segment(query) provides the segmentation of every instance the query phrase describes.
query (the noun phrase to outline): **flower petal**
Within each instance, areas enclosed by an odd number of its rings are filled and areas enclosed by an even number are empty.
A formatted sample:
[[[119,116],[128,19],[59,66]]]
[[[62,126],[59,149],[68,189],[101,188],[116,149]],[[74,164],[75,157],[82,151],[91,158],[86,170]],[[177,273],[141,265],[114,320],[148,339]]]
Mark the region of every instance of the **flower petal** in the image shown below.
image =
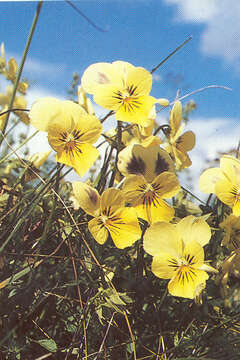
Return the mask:
[[[99,152],[93,145],[89,144],[82,144],[78,146],[78,149],[72,152],[68,151],[62,146],[63,147],[57,149],[56,161],[63,164],[73,167],[79,176],[83,176],[86,172],[93,164],[97,159],[99,155]],[[54,148],[51,144],[51,139],[49,139],[49,141],[50,145]]]
[[[95,218],[90,220],[88,223],[88,228],[92,235],[98,243],[102,245],[103,244],[107,241],[109,234],[108,230],[107,229],[103,224],[101,221],[101,220],[100,216],[99,218]]]
[[[115,212],[113,217],[109,219],[110,221],[108,228],[113,241],[116,246],[117,247],[122,249],[133,245],[133,243],[141,238],[141,230],[137,218],[137,214],[133,208],[122,208]]]
[[[142,126],[147,126],[149,122],[148,118],[153,106],[156,102],[155,98],[151,96],[142,96],[135,98],[131,99],[131,97],[126,103],[128,104],[122,103],[118,108],[118,109],[115,108],[111,110],[116,110],[115,116],[116,120],[132,123],[141,125]]]
[[[137,213],[138,217],[144,219],[144,220],[149,222],[149,224],[159,221],[164,221],[169,222],[174,216],[174,208],[172,207],[167,203],[164,200],[158,199],[157,200],[151,203],[150,206],[143,204],[135,205],[134,207]]]
[[[59,117],[62,113],[62,102],[59,100],[54,98],[48,97],[47,98],[43,98],[35,102],[32,107],[29,113],[29,116],[31,124],[37,129],[41,131],[48,131],[48,126],[50,121]]]
[[[97,191],[97,190],[90,186],[85,183],[78,181],[76,181],[72,183],[74,197],[75,197],[80,207],[88,214],[94,216],[98,215],[99,210],[100,206],[100,197]]]
[[[153,257],[152,265],[151,268],[153,273],[158,277],[164,279],[170,279],[174,277],[176,273],[177,268],[174,266],[172,266],[172,262],[177,264],[179,260],[178,258],[173,257],[173,255],[168,253],[163,253],[161,254]]]
[[[118,168],[121,173],[126,177],[132,174],[139,175],[143,175],[148,183],[152,182],[156,176],[165,171],[169,171],[174,172],[174,163],[167,152],[159,146],[155,144],[150,144],[147,148],[139,144],[134,144],[127,147],[120,152],[118,158]]]
[[[208,274],[204,271],[196,269],[192,269],[190,270],[186,267],[183,272],[180,268],[176,275],[168,284],[168,288],[169,292],[171,295],[185,298],[193,299],[195,295],[195,291],[201,284],[205,284],[205,283],[208,278]]]
[[[149,227],[146,231],[144,236],[143,245],[144,250],[148,253],[153,256],[159,256],[164,253],[169,254],[174,257],[178,258],[182,256],[183,248],[183,244],[180,237],[177,232],[174,225],[164,222],[156,222]]]
[[[237,199],[234,204],[232,209],[233,211],[233,215],[238,216],[240,216],[240,200],[239,195]]]
[[[202,192],[207,193],[215,193],[215,186],[218,181],[224,178],[221,169],[217,168],[209,168],[202,173],[199,179],[199,188]]]
[[[124,194],[121,190],[113,188],[107,188],[109,189],[105,190],[101,196],[100,203],[101,213],[108,216],[115,213],[119,208],[124,207],[125,203],[125,199]]]
[[[185,244],[186,244],[194,240],[200,244],[202,246],[206,245],[209,241],[211,237],[211,231],[210,227],[205,220],[201,217],[195,217],[191,215],[186,217],[181,220],[176,224],[176,228],[181,237]]]
[[[215,192],[217,197],[225,204],[231,207],[235,204],[236,199],[237,195],[237,190],[234,183],[233,183],[226,178],[217,182],[215,186]]]
[[[91,65],[85,70],[81,79],[81,84],[84,90],[90,94],[94,94],[99,91],[101,91],[99,87],[100,86],[104,86],[110,84],[114,84],[118,86],[121,86],[121,75],[111,63],[96,63]]]
[[[166,171],[164,171],[164,172],[157,176],[152,183],[152,186],[158,195],[162,198],[166,199],[170,198],[174,196],[179,192],[181,188],[177,177],[174,173]]]
[[[172,136],[174,136],[179,128],[182,120],[182,105],[180,101],[176,101],[170,113],[170,117],[169,121],[171,129]]]
[[[176,145],[178,150],[182,151],[183,152],[187,152],[193,149],[195,145],[196,139],[195,134],[191,131],[187,131],[177,139],[177,143]]]

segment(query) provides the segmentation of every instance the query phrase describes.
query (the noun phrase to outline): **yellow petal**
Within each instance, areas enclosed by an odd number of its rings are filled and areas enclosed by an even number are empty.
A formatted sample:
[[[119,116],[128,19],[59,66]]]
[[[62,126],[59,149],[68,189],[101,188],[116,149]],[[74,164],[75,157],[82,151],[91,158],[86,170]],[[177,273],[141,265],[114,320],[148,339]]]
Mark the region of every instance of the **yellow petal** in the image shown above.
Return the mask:
[[[207,193],[215,193],[215,186],[218,181],[224,178],[224,177],[221,170],[218,168],[212,168],[205,170],[201,175],[199,179],[199,188],[202,192]]]
[[[146,148],[139,144],[136,144],[128,146],[119,153],[118,162],[118,168],[121,173],[126,177],[132,174],[139,175],[143,175],[148,183],[152,182],[156,176],[165,171],[174,171],[174,163],[167,152],[163,149],[161,149],[158,145],[154,144],[150,145]]]
[[[88,224],[88,226],[89,230],[94,238],[98,243],[102,245],[103,244],[107,241],[109,234],[108,230],[107,229],[103,224],[101,221],[101,217],[96,218],[92,219],[91,219]]]
[[[208,278],[208,274],[202,270],[194,269],[189,270],[187,267],[183,269],[184,270],[179,269],[175,277],[169,282],[168,287],[169,292],[171,295],[185,298],[194,299],[195,294],[195,290],[202,284],[206,284],[205,283]]]
[[[84,90],[89,93],[94,95],[96,91],[101,91],[99,87],[99,86],[112,85],[114,84],[118,86],[121,86],[121,74],[118,73],[113,65],[109,63],[97,63],[90,65],[85,71],[81,79],[81,84]]]
[[[187,152],[191,150],[192,150],[195,145],[196,139],[195,134],[191,131],[187,131],[177,139],[177,149],[178,149],[183,152]]]
[[[178,258],[182,255],[183,249],[183,244],[176,230],[174,225],[164,222],[156,222],[149,227],[144,234],[143,247],[146,252],[153,256],[159,256],[164,253],[169,254],[174,257]]]
[[[142,193],[141,189],[142,189],[146,188],[148,184],[145,179],[143,175],[129,175],[124,182],[122,190],[124,192],[126,199],[126,201],[134,205],[141,203]]]
[[[133,245],[133,243],[141,238],[141,230],[137,218],[137,214],[133,208],[122,208],[115,212],[112,218],[109,219],[109,223],[108,228],[113,241],[116,246],[121,249],[128,247]]]
[[[194,240],[200,244],[202,246],[206,245],[209,241],[211,237],[211,231],[210,227],[205,220],[201,217],[195,217],[191,215],[186,217],[181,220],[176,224],[176,228],[178,232],[183,240],[185,244]]]
[[[100,197],[97,191],[97,190],[83,182],[76,181],[72,183],[73,191],[74,196],[78,203],[81,208],[88,214],[94,216],[98,215],[100,211]]]
[[[170,122],[171,132],[175,135],[180,126],[182,119],[182,106],[180,101],[176,101],[171,111],[170,115],[169,124]]]
[[[215,186],[215,192],[217,197],[225,204],[231,207],[235,204],[237,194],[237,190],[234,183],[230,182],[226,177],[225,179],[221,180],[218,181]]]
[[[125,198],[124,194],[121,190],[113,188],[109,188],[105,190],[101,196],[100,203],[101,213],[108,216],[110,212],[112,214],[120,208],[125,206]]]
[[[179,267],[174,266],[174,264],[178,264],[179,258],[175,257],[171,254],[167,253],[163,253],[161,254],[153,257],[152,265],[151,268],[153,273],[158,277],[164,279],[170,279],[174,277],[178,268]]]
[[[59,117],[62,113],[62,103],[60,100],[53,98],[48,97],[50,98],[43,98],[35,102],[32,107],[29,113],[29,116],[31,124],[36,128],[41,131],[48,131],[48,126],[50,121]]]
[[[144,96],[138,97],[135,99],[130,99],[119,105],[118,109],[117,110],[115,106],[112,110],[116,110],[115,116],[116,120],[132,123],[138,124],[142,126],[147,126],[149,122],[148,118],[153,106],[156,102],[156,100],[153,96]],[[110,107],[107,108],[110,109]]]
[[[233,211],[233,215],[238,216],[240,216],[240,198],[238,198],[236,202],[235,200],[235,203],[232,209]]]
[[[172,207],[163,200],[159,199],[158,199],[153,202],[149,206],[145,204],[133,205],[135,209],[137,212],[138,217],[143,219],[149,222],[149,224],[159,221],[164,221],[169,222],[174,216],[174,208]]]
[[[80,104],[89,115],[94,115],[95,113],[90,99],[88,97],[87,99],[86,93],[82,87],[80,86],[78,86],[78,91],[77,89],[78,100],[79,106]]]
[[[102,130],[102,126],[101,123],[97,117],[93,115],[84,115],[81,117],[79,117],[74,129],[75,131],[79,131],[80,136],[79,140],[84,143],[84,142],[91,143],[95,143],[98,139],[101,134]]]
[[[204,250],[202,246],[197,242],[194,240],[191,241],[184,244],[183,257],[191,267],[198,268],[199,268],[203,265],[204,261]],[[184,242],[184,238],[183,241]]]
[[[141,67],[132,67],[134,68],[128,70],[128,72],[126,82],[126,86],[129,88],[136,88],[134,95],[138,97],[141,97],[149,94],[151,90],[152,86],[152,76],[150,72],[145,69]]]
[[[234,157],[229,155],[224,155],[220,160],[220,167],[222,171],[225,176],[230,182],[235,183],[240,185],[240,161]]]
[[[166,199],[170,198],[174,196],[179,192],[181,188],[177,177],[174,173],[166,171],[164,171],[164,172],[157,176],[152,183],[152,186],[156,192],[158,196],[164,199]]]
[[[58,147],[56,158],[57,161],[66,165],[73,167],[79,176],[83,176],[86,172],[93,164],[99,156],[99,152],[93,145],[89,144],[81,144],[78,148],[79,150],[72,152],[67,151],[63,148],[65,147],[59,148]],[[49,139],[49,141],[50,145],[54,148],[51,144],[51,139]]]

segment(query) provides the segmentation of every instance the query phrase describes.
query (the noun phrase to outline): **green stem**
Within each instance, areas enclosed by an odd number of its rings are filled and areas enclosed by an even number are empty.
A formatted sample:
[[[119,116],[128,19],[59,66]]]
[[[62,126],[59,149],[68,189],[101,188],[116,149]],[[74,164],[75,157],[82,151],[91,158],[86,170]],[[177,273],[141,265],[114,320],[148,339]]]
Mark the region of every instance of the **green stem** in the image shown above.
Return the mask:
[[[41,240],[41,245],[44,243],[47,237],[48,232],[55,214],[56,209],[57,197],[55,193],[54,196],[52,208],[50,215],[48,218],[44,228],[42,236],[40,242]],[[65,165],[60,165],[59,163],[57,164],[58,168],[56,175],[56,182],[54,188],[55,192],[58,193],[60,178],[60,173],[64,166]]]
[[[14,228],[10,234],[0,248],[0,253],[2,253],[2,252],[8,243],[20,228],[27,218],[31,213],[35,207],[39,202],[39,198],[41,194],[42,196],[48,191],[51,186],[53,181],[54,181],[56,176],[58,172],[58,169],[56,173],[45,183],[41,185],[37,194],[31,200],[31,205],[25,213],[24,215],[24,212],[21,213],[19,218],[17,219],[16,219]],[[6,234],[3,234],[2,239],[4,239],[5,235]]]
[[[29,49],[33,36],[37,23],[42,5],[44,3],[41,1],[39,1],[35,15],[26,44],[21,62],[19,68],[14,86],[12,95],[9,104],[8,108],[11,109],[13,106],[17,90],[22,73],[25,62]],[[6,118],[2,132],[3,135],[4,133],[5,133],[9,118],[10,114],[10,112],[8,112]],[[1,146],[3,140],[3,136],[2,136],[0,140],[0,144]]]
[[[14,154],[30,140],[39,132],[38,130],[36,131],[29,137],[22,142],[16,149],[9,153],[4,157],[0,160],[0,164],[1,164],[7,160],[10,156]]]

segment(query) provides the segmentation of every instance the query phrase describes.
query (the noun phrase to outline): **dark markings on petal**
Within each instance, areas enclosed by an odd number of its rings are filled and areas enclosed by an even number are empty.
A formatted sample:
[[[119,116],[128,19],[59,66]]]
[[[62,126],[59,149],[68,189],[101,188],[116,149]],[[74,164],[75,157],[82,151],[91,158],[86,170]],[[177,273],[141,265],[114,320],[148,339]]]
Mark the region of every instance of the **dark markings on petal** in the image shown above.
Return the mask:
[[[97,193],[93,190],[91,189],[87,189],[86,191],[89,197],[90,201],[94,204],[96,204],[98,199]]]
[[[173,258],[168,260],[169,264],[169,267],[173,267],[175,271],[179,268],[178,263],[176,259]]]
[[[143,160],[139,157],[138,158],[133,155],[133,156],[130,161],[127,165],[127,172],[130,174],[136,174],[134,175],[140,174],[144,175],[145,174],[146,166]]]
[[[158,153],[157,159],[155,165],[155,173],[158,175],[163,172],[169,170],[169,165],[167,161]]]
[[[130,96],[134,95],[135,91],[136,93],[137,86],[132,85],[128,87],[127,86],[127,90]]]

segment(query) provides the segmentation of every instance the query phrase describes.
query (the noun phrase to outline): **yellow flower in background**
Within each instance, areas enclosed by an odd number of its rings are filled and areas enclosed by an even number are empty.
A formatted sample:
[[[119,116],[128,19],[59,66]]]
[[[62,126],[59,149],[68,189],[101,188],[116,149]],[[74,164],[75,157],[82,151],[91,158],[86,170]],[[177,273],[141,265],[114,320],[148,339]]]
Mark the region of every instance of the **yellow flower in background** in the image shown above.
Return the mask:
[[[115,111],[115,118],[118,120],[137,124],[145,126],[150,112],[153,106],[157,101],[155,98],[149,95],[152,87],[152,74],[142,67],[136,67],[127,62],[121,61],[116,61],[112,63],[99,63],[93,64],[86,69],[81,80],[81,84],[84,90],[90,94],[92,94],[95,102],[104,108]]]
[[[214,268],[208,265],[204,261],[204,253],[203,246],[209,242],[211,235],[210,228],[203,218],[196,218],[191,215],[181,220],[178,224],[171,224],[163,222],[156,222],[147,229],[144,236],[143,245],[145,251],[153,256],[152,271],[157,277],[164,279],[170,279],[168,286],[169,293],[174,296],[184,297],[185,298],[194,299],[199,290],[204,288],[208,277],[206,271],[211,272],[218,272]]]
[[[29,114],[31,124],[39,130],[48,132],[48,140],[51,147],[57,152],[56,159],[59,162],[72,167],[81,177],[88,170],[99,156],[99,152],[92,144],[96,142],[100,135],[102,130],[102,126],[99,120],[94,116],[87,113],[80,105],[68,100],[63,101],[53,98],[43,98],[34,103]]]
[[[220,270],[220,274],[217,276],[216,283],[221,285],[221,293],[224,298],[228,296],[228,292],[229,288],[228,284],[229,276],[235,276],[238,280],[240,276],[240,265],[239,267],[240,261],[240,248],[238,248],[231,252],[231,253],[224,261],[221,265]]]
[[[212,168],[205,170],[202,174],[199,179],[199,189],[206,193],[215,193],[218,198],[225,204],[232,208],[233,215],[240,216],[240,161],[232,156],[228,155],[224,155],[220,160],[220,168]]]
[[[2,107],[1,112],[7,111],[13,91],[13,87],[12,86],[8,86],[6,89],[6,93],[0,93],[0,104]],[[27,107],[27,102],[25,97],[23,96],[25,95],[20,95],[15,97],[13,105],[13,108],[22,109],[26,109]],[[23,111],[14,111],[14,114],[19,117],[21,121],[23,121],[27,126],[29,123],[29,118],[27,113]],[[4,120],[5,118],[7,116],[4,116]],[[25,89],[27,89],[26,86]]]
[[[195,145],[195,135],[192,131],[188,131],[182,134],[185,124],[181,124],[182,120],[182,106],[180,101],[176,101],[170,113],[170,117],[169,121],[170,125],[170,132],[168,136],[168,142],[165,147],[165,148],[170,154],[175,161],[177,170],[180,170],[184,168],[189,167],[192,163],[187,153],[188,151],[192,150]]]
[[[79,106],[80,104],[89,115],[95,115],[95,114],[91,100],[88,97],[87,99],[86,93],[82,87],[80,86],[78,86],[78,100]]]
[[[224,230],[224,236],[222,241],[222,245],[227,247],[230,251],[240,248],[240,217],[232,215],[227,216],[226,219],[219,224],[219,227]]]
[[[45,163],[49,156],[51,152],[51,150],[43,152],[38,152],[31,155],[27,158],[28,162],[30,162],[34,170],[34,171],[38,173],[38,169]],[[36,175],[30,170],[28,170],[25,175],[25,181],[30,181],[36,178]]]
[[[0,73],[3,73],[5,69],[6,64],[5,53],[4,43],[1,43],[0,50]]]
[[[174,164],[167,152],[159,147],[158,145],[152,145],[146,148],[140,145],[135,145],[127,147],[121,152],[119,153],[118,168],[123,175],[126,176],[122,189],[125,194],[127,200],[136,210],[139,217],[151,223],[159,220],[166,221],[170,221],[174,215],[174,209],[167,203],[164,200],[172,197],[177,194],[180,189],[180,187],[178,179],[174,172]]]
[[[73,182],[73,193],[77,202],[86,213],[94,217],[93,219],[89,221],[88,226],[89,230],[95,239],[100,244],[104,244],[107,240],[109,235],[110,235],[116,247],[123,249],[130,246],[141,237],[141,230],[139,226],[136,213],[133,208],[125,207],[125,199],[121,190],[112,188],[105,190],[101,196],[98,193],[95,189],[85,183],[77,182]]]

